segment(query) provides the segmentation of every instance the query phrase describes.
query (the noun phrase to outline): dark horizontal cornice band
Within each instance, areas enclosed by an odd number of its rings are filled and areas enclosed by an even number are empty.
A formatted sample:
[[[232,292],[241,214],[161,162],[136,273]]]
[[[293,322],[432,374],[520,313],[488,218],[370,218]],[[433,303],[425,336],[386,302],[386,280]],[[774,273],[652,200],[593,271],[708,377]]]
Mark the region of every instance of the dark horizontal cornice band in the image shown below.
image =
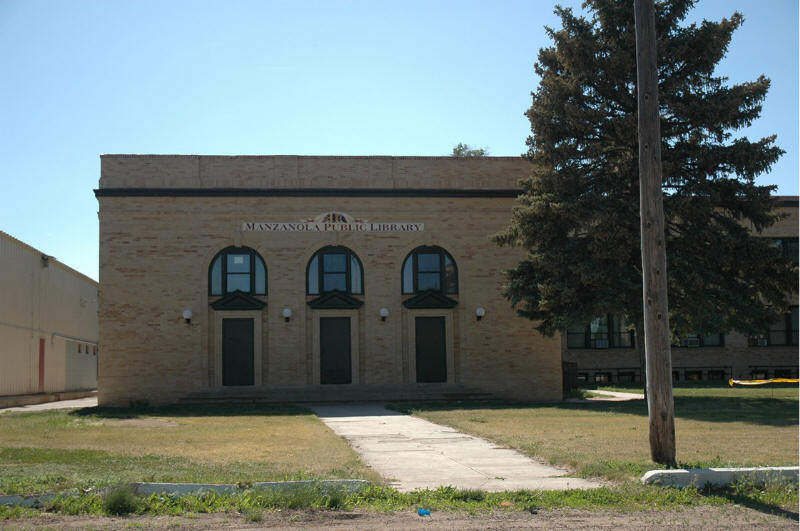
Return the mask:
[[[512,189],[431,189],[409,188],[405,189],[355,188],[275,188],[265,189],[243,188],[101,188],[93,190],[96,197],[433,197],[466,198],[476,197],[481,198],[514,198],[521,194],[522,190]]]
[[[515,198],[524,192],[518,189],[447,189],[401,188],[397,189],[377,188],[259,188],[102,188],[93,190],[96,197],[429,197],[462,198]],[[798,200],[796,196],[774,196],[776,206],[791,207],[798,207]]]

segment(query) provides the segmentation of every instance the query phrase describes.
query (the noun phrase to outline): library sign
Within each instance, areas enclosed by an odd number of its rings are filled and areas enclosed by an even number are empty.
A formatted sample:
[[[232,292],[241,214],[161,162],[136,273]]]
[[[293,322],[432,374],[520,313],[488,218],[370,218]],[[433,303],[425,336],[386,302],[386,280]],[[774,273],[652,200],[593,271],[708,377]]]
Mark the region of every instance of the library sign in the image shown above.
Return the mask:
[[[243,222],[242,231],[273,232],[424,232],[424,223],[393,222],[379,223],[356,218],[342,212],[327,212],[316,217],[296,222]]]

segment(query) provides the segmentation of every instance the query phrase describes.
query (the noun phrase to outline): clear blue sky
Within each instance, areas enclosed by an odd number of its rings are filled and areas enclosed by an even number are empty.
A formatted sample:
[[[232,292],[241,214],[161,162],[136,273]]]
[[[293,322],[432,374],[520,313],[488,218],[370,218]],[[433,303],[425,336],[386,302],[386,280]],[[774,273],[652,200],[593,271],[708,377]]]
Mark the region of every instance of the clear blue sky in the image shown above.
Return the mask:
[[[491,155],[516,156],[524,152],[529,125],[523,114],[539,81],[531,68],[541,47],[549,45],[543,26],[559,26],[549,1],[340,1],[0,0],[0,229],[97,279],[98,233],[97,202],[92,193],[98,181],[100,153],[363,155],[447,155],[458,141],[489,148]],[[746,18],[718,72],[739,83],[764,74],[773,80],[761,119],[746,134],[753,139],[774,133],[787,155],[759,182],[777,184],[780,195],[798,194],[798,2],[794,0],[701,0],[690,19],[719,19],[739,10]],[[580,2],[566,1],[561,4],[580,7]]]

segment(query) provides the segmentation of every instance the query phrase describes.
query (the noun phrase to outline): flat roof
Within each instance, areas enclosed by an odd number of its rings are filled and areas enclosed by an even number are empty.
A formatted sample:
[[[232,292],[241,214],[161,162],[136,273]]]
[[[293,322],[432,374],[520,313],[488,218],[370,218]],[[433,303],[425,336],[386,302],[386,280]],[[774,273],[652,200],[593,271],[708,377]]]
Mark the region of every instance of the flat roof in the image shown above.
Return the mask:
[[[278,196],[291,197],[312,195],[316,196],[439,197],[514,197],[520,193],[519,180],[529,176],[532,163],[521,157],[384,156],[247,155],[101,154],[101,176],[96,196]],[[798,207],[798,196],[773,196],[780,207]]]
[[[51,261],[74,275],[90,282],[96,286],[99,286],[99,283],[93,279],[58,260],[54,256],[49,255],[30,245],[18,239],[4,231],[0,230],[0,236],[14,243],[31,252],[47,258]]]
[[[406,189],[484,190],[489,189],[519,189],[518,181],[530,174],[530,163],[521,157],[457,157],[445,156],[423,157],[367,156],[299,156],[295,155],[231,156],[201,155],[141,155],[101,154],[101,168],[100,189],[122,189],[129,188],[152,189],[170,188],[197,189],[379,189],[387,190]]]

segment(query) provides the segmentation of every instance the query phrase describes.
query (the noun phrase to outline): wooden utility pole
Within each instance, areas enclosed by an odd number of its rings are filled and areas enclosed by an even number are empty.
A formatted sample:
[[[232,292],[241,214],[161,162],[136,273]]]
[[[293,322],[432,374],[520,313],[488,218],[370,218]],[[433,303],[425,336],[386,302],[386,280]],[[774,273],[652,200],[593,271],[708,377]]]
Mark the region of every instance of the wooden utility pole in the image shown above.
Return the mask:
[[[634,0],[636,38],[640,192],[641,245],[643,272],[643,298],[647,392],[651,457],[653,461],[669,466],[676,466],[673,393],[668,314],[666,254],[662,188],[661,143],[658,98],[658,82],[656,58],[655,12],[653,0]]]

